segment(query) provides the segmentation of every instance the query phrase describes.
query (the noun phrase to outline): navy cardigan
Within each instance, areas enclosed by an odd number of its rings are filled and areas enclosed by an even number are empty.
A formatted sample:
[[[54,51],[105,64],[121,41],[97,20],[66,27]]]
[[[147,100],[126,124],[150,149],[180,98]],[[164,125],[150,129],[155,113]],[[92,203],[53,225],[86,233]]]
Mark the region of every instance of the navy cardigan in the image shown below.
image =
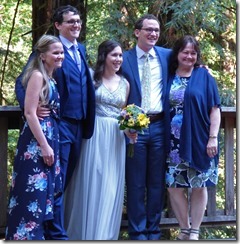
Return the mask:
[[[210,159],[207,153],[206,147],[209,139],[210,121],[210,112],[212,107],[217,106],[220,108],[220,99],[216,82],[214,78],[210,74],[206,68],[194,68],[185,92],[184,98],[183,119],[180,137],[180,157],[185,161],[189,162],[190,166],[198,170],[206,172],[210,166]],[[165,105],[165,118],[167,137],[167,149],[169,152],[170,144],[170,128],[169,105],[169,92],[174,76],[169,77],[167,89],[167,97]],[[218,153],[215,157],[216,162],[218,163],[219,156]]]

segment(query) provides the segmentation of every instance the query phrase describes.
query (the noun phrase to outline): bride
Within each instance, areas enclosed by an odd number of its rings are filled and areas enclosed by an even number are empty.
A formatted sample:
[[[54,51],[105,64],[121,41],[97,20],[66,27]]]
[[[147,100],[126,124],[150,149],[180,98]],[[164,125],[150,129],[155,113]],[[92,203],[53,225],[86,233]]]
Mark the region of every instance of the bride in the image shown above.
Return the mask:
[[[127,131],[120,130],[117,119],[121,110],[126,104],[129,92],[129,84],[125,78],[120,75],[122,60],[122,49],[119,43],[111,40],[107,40],[100,44],[98,51],[98,57],[93,78],[95,86],[96,100],[96,115],[94,133],[91,139],[83,140],[79,164],[77,165],[71,180],[65,192],[65,226],[70,240],[118,240],[121,222],[124,193],[125,167],[126,148],[124,132],[130,138],[136,140],[137,134],[131,134]]]

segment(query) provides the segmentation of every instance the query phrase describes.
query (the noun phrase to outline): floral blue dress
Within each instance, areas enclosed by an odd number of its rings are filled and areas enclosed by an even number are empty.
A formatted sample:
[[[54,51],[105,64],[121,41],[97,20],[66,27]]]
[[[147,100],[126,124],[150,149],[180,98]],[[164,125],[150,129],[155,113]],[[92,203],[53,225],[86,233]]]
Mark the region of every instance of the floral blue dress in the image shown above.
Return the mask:
[[[171,130],[170,141],[170,152],[167,158],[166,183],[167,187],[181,187],[192,188],[213,186],[217,184],[218,178],[218,168],[213,158],[212,160],[211,158],[210,167],[207,172],[201,172],[195,169],[189,167],[189,163],[181,159],[179,155],[180,134],[181,130],[183,115],[183,105],[185,90],[188,84],[190,77],[180,77],[176,75],[171,86],[169,98],[170,106],[170,119],[171,123],[170,126]]]
[[[48,220],[53,219],[54,194],[55,195],[62,191],[62,181],[60,173],[59,146],[59,134],[58,127],[60,103],[59,102],[59,95],[53,79],[49,79],[49,85],[50,89],[48,106],[51,112],[50,116],[44,118],[43,120],[39,120],[42,130],[47,139],[49,145],[54,149],[55,161],[53,165],[49,167],[44,163],[39,144],[33,135],[26,120],[19,138],[14,162],[9,200],[7,218],[6,240],[44,240],[44,223]]]

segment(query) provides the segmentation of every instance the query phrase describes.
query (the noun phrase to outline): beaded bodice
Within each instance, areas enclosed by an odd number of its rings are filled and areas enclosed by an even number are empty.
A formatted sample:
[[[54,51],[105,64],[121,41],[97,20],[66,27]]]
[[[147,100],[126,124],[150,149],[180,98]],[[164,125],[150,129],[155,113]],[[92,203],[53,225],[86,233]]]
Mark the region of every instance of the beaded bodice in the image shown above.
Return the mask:
[[[121,78],[118,88],[114,91],[110,91],[104,84],[101,84],[99,88],[96,91],[96,113],[98,116],[107,117],[117,118],[119,115],[121,110],[124,106],[126,102],[127,82],[124,78]]]

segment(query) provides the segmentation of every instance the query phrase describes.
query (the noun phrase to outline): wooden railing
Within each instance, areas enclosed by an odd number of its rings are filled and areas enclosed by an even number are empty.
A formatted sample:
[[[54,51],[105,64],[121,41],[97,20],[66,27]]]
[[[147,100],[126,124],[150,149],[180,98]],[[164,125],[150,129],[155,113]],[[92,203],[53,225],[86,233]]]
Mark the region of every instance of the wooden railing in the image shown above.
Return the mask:
[[[8,147],[8,130],[11,129],[19,129],[21,125],[22,122],[21,115],[22,114],[20,108],[16,106],[0,106],[0,234],[3,234],[5,232],[6,222],[7,199],[8,198],[7,187],[7,176]]]
[[[205,218],[204,216],[203,224],[209,225],[236,224],[236,199],[235,186],[234,188],[236,174],[234,157],[236,129],[236,107],[223,107],[221,117],[221,127],[224,131],[224,157],[225,179],[224,185],[225,187],[225,205],[224,209],[220,210],[216,208],[216,187],[208,189],[209,195],[208,204]],[[8,129],[18,129],[22,126],[21,109],[17,106],[0,106],[0,234],[5,233],[6,221],[7,197],[7,166],[8,156],[7,152],[8,146]],[[176,226],[177,222],[170,209],[162,213],[162,219],[160,225],[163,227]],[[123,214],[122,227],[123,228],[127,227],[127,221],[126,214]]]

